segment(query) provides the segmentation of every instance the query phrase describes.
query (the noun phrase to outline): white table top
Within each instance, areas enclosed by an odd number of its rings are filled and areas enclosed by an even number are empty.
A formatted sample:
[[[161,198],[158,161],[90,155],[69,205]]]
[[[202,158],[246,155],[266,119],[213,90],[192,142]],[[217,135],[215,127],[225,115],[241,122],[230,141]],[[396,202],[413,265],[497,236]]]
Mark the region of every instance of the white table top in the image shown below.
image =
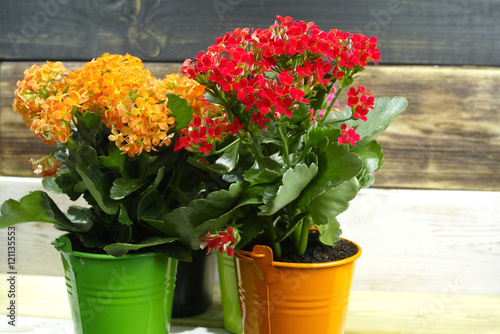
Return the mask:
[[[17,334],[21,333],[44,334],[74,334],[72,321],[68,319],[56,319],[20,316],[16,318],[16,326],[14,327],[7,324],[7,321],[0,321],[0,333],[5,334]],[[229,334],[230,332],[220,328],[211,328],[176,326],[171,326],[170,334]]]

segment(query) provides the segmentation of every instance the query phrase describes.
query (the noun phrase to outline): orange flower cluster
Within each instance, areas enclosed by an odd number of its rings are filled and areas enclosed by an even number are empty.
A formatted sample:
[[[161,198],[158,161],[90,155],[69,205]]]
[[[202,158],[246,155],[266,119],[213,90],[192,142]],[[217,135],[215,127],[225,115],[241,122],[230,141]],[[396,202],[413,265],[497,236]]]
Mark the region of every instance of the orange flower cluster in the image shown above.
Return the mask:
[[[70,127],[72,104],[68,99],[76,98],[80,102],[78,97],[71,93],[65,92],[67,85],[63,77],[67,72],[61,62],[47,62],[47,64],[41,66],[35,65],[25,71],[23,80],[17,82],[17,88],[15,92],[15,99],[13,107],[23,118],[25,122],[38,139],[40,136],[44,142],[50,145],[58,141],[65,144],[72,132]]]
[[[53,155],[47,155],[36,161],[33,159],[29,159],[34,173],[43,177],[52,176],[57,175],[60,167],[62,167],[62,163],[59,161],[57,161]]]
[[[70,124],[76,111],[83,113],[90,112],[98,114],[105,125],[111,130],[110,140],[115,142],[122,151],[130,156],[134,156],[144,151],[151,151],[162,145],[170,145],[173,133],[169,134],[175,120],[167,106],[167,89],[161,81],[152,76],[150,71],[143,68],[143,63],[139,58],[128,55],[124,56],[106,54],[87,63],[80,69],[73,71],[65,71],[61,63],[48,63],[42,66],[35,66],[25,72],[25,79],[19,82],[13,109],[19,112],[32,131],[49,145],[58,142],[65,143],[72,133]]]
[[[167,108],[166,89],[159,80],[152,76],[149,70],[143,68],[143,64],[140,59],[129,55],[124,56],[116,55],[110,55],[106,53],[101,57],[85,64],[82,68],[70,74],[73,85],[73,90],[83,90],[90,93],[89,99],[78,109],[82,112],[91,111],[99,114],[103,123],[113,131],[109,139],[116,142],[116,145],[130,156],[140,154],[143,150],[148,152],[154,150],[156,146],[170,145],[172,135],[167,132],[176,120],[170,116],[171,111]]]

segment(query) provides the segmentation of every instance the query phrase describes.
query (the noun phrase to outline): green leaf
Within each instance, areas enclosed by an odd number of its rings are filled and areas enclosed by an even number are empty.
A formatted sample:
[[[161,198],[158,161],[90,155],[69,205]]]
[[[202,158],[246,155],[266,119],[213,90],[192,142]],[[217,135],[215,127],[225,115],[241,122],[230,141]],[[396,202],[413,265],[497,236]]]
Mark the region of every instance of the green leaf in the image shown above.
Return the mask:
[[[185,246],[178,242],[172,242],[168,243],[159,245],[152,247],[152,250],[163,254],[169,257],[182,261],[187,262],[191,262],[192,260],[191,252],[192,252],[191,248]]]
[[[42,184],[44,188],[45,189],[55,194],[63,194],[63,190],[59,187],[56,181],[56,177],[44,177],[42,180]],[[59,173],[58,177],[60,175]]]
[[[246,215],[239,219],[238,220],[238,224],[236,225],[239,231],[240,241],[236,244],[235,249],[237,251],[243,247],[252,240],[265,230],[267,226],[267,221],[268,217],[257,216],[253,215]]]
[[[76,113],[75,115],[78,121],[77,127],[79,130],[84,128],[88,130],[90,130],[98,128],[101,123],[101,120],[99,115],[95,113],[91,112],[87,112],[85,113]]]
[[[374,140],[366,145],[359,147],[357,145],[351,148],[351,151],[355,152],[363,161],[363,171],[358,176],[361,186],[366,188],[373,184],[375,180],[374,172],[381,168],[383,164],[383,160],[384,156],[382,151],[382,147]]]
[[[143,219],[147,224],[168,236],[178,237],[180,242],[189,247],[196,248],[196,244],[200,245],[198,239],[192,235],[192,231],[198,226],[211,219],[218,218],[231,209],[246,187],[241,183],[231,184],[229,190],[222,190],[211,192],[206,198],[193,200],[187,206],[178,208],[164,215],[161,220],[154,216],[152,218],[148,212],[144,215]]]
[[[134,222],[130,219],[126,206],[122,203],[121,202],[120,209],[118,220],[121,224],[128,226],[131,226],[133,223]]]
[[[129,179],[119,178],[114,181],[112,186],[110,190],[110,198],[114,200],[119,200],[124,198],[140,188],[144,185],[144,180],[139,178]]]
[[[303,191],[301,196],[297,205],[298,208],[304,208],[314,199],[330,189],[334,188],[358,175],[362,171],[363,163],[357,154],[353,153],[349,153],[349,148],[344,145],[339,145],[335,143],[331,143],[320,147],[318,158],[318,172],[316,176]]]
[[[99,161],[97,153],[93,147],[86,145],[80,147],[76,153],[80,165],[82,164],[86,166],[95,165],[95,166],[99,166]]]
[[[321,225],[317,226],[320,234],[319,239],[323,244],[333,246],[340,240],[340,236],[342,232],[340,228],[340,225],[336,218],[332,218],[330,223],[329,224]]]
[[[138,250],[142,248],[155,246],[173,242],[177,239],[176,238],[170,237],[162,237],[155,236],[147,238],[139,243],[134,244],[130,243],[116,243],[107,245],[104,249],[107,253],[116,257],[120,257],[132,250]]]
[[[225,102],[222,100],[214,96],[207,90],[206,90],[204,94],[205,100],[211,103],[219,105],[224,105]]]
[[[308,165],[301,163],[292,168],[288,169],[286,173],[283,175],[281,185],[274,196],[273,200],[260,207],[263,213],[267,215],[272,215],[297,198],[298,198],[301,192],[318,173],[318,166],[315,164]]]
[[[118,175],[124,175],[125,171],[125,167],[127,157],[122,152],[114,143],[110,143],[110,147],[108,152],[108,156],[99,156],[99,161],[102,166],[109,169]]]
[[[98,248],[103,249],[106,245],[106,241],[105,243],[102,239],[101,241],[101,236],[96,236],[95,234],[87,233],[82,233],[78,234],[78,236],[81,241],[86,248]]]
[[[265,131],[259,134],[259,142],[262,144],[273,144],[278,145],[278,146],[282,144],[282,142],[273,132],[269,132]]]
[[[214,165],[214,166],[218,167],[219,172],[222,173],[227,173],[233,170],[235,167],[238,161],[239,157],[239,153],[240,143],[238,142],[237,144],[229,146],[224,152],[222,156],[217,159]]]
[[[283,174],[273,169],[264,168],[260,169],[258,161],[255,161],[254,165],[243,174],[243,178],[247,181],[254,185],[254,184],[267,183],[273,181]],[[277,167],[281,169],[281,166]]]
[[[160,154],[154,162],[148,164],[147,167],[146,178],[152,175],[156,175],[158,176],[162,175],[161,178],[167,173],[175,166],[179,166],[178,165],[183,162],[178,162],[179,156],[181,151],[177,152],[173,152],[171,149],[167,148],[167,149],[160,150]],[[162,179],[154,181],[159,183]]]
[[[327,95],[327,90],[324,86],[320,85],[315,86],[316,93],[314,97],[309,98],[310,102],[311,102],[310,105],[315,111],[326,108],[327,103],[326,99]]]
[[[232,220],[239,209],[247,205],[256,205],[262,203],[262,194],[264,190],[264,187],[257,187],[259,186],[249,188],[242,194],[241,199],[235,206],[222,215],[216,218],[208,220],[196,228],[193,233],[194,240],[198,240],[200,238],[208,232],[212,233],[219,230],[229,226],[229,222]]]
[[[360,135],[360,141],[355,145],[360,147],[369,143],[377,138],[381,134],[382,134],[393,120],[406,109],[408,102],[405,98],[399,97],[395,97],[391,99],[387,97],[375,99],[374,109],[368,113],[366,122],[361,120],[352,120],[345,123],[346,125],[356,127],[356,133]]]
[[[263,196],[262,200],[265,205],[271,205],[272,201],[276,198],[276,195],[280,187],[281,183],[279,184],[272,184],[265,187],[263,192]]]
[[[171,110],[171,114],[175,119],[175,126],[173,130],[176,131],[186,128],[193,117],[192,107],[188,105],[186,100],[174,94],[167,94],[168,100],[167,107]]]
[[[310,112],[311,106],[308,104],[304,103],[300,102],[302,103],[299,103],[299,107],[293,111],[291,120],[290,118],[289,120],[290,124],[294,124],[299,123],[306,119],[310,119]]]
[[[343,111],[335,112],[331,112],[327,117],[324,122],[325,126],[329,126],[333,128],[339,128],[339,130],[342,124],[342,123],[348,120],[352,117],[353,113],[351,107],[347,107],[342,110]]]
[[[90,225],[84,224],[75,224],[60,210],[52,199],[43,191],[35,191],[23,197],[18,201],[11,199],[8,200],[3,203],[0,209],[1,213],[0,218],[0,228],[6,228],[6,227],[21,223],[33,222],[50,223],[63,230],[72,232],[87,231],[90,227]]]
[[[280,172],[274,170],[270,170],[266,168],[262,170],[248,169],[243,175],[244,179],[249,182],[253,185],[272,182],[272,181],[276,179],[282,175]]]
[[[56,191],[55,187],[48,188],[51,182],[49,180],[53,179],[53,181],[60,190],[60,192],[65,194],[69,196],[69,198],[73,201],[77,200],[86,189],[80,189],[77,187],[79,180],[70,172],[62,172],[54,178],[48,178],[44,178],[44,182],[47,179],[48,183],[44,183],[44,188],[48,190]]]
[[[336,130],[332,128],[324,127],[317,127],[315,128],[311,128],[307,135],[307,141],[306,143],[308,147],[315,147],[319,145],[323,140],[325,146],[329,142],[335,142],[340,135],[340,131]]]
[[[90,230],[94,223],[93,220],[93,215],[90,209],[79,206],[69,206],[68,210],[66,215],[71,222],[76,225],[82,226],[86,231]]]
[[[348,76],[350,77],[343,77],[345,78],[341,81],[340,88],[343,89],[349,86],[353,83],[354,80],[352,76]]]
[[[307,209],[315,225],[322,225],[329,224],[337,216],[348,208],[350,202],[358,193],[361,187],[356,177],[354,177],[350,180],[343,183],[338,186],[327,191],[312,200],[307,207]]]
[[[141,220],[143,215],[147,212],[152,208],[163,200],[163,196],[161,196],[159,192],[155,190],[151,190],[146,193],[146,191],[141,194],[139,203],[137,209],[137,216],[139,220]],[[166,208],[162,208],[162,213],[163,212],[165,212],[163,210],[167,210],[168,208],[164,207]],[[148,189],[152,188],[152,186],[151,185]]]
[[[78,130],[79,135],[85,142],[90,144],[91,146],[96,147],[103,143],[105,138],[104,129],[103,123],[102,123],[98,114],[91,112],[87,112],[83,114],[79,112],[75,112],[74,114],[77,120],[75,123]]]
[[[102,210],[108,214],[115,214],[118,210],[118,202],[111,199],[109,195],[111,186],[110,182],[110,178],[100,171],[95,165],[85,166],[80,165],[75,168],[81,177],[85,185],[94,199]]]

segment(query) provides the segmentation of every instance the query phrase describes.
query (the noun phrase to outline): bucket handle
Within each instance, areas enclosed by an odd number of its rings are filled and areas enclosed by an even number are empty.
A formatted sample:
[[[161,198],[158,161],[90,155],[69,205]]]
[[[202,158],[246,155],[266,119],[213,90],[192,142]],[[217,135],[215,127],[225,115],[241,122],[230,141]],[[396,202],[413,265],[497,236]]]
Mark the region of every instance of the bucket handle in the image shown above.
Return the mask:
[[[271,248],[267,246],[259,245],[254,245],[252,252],[245,252],[242,254],[252,258],[253,262],[252,268],[260,279],[267,284],[273,284],[279,282],[282,278],[282,272],[273,265],[273,253]]]

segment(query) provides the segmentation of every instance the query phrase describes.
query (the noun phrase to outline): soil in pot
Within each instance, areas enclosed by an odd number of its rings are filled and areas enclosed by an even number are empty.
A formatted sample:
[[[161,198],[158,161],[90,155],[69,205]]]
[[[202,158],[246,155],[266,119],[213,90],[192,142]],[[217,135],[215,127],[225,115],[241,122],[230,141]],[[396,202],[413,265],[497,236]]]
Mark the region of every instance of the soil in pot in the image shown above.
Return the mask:
[[[319,233],[316,231],[310,231],[309,236],[307,249],[305,254],[300,256],[295,253],[292,241],[289,239],[284,240],[281,244],[282,254],[280,258],[277,258],[275,254],[273,258],[274,261],[294,263],[318,263],[338,261],[348,258],[354,255],[358,252],[358,247],[353,243],[347,240],[343,239],[336,243],[334,248],[324,244],[319,241]],[[252,251],[254,245],[260,244],[271,247],[271,243],[267,240],[259,238],[246,245],[243,249],[248,251]]]

